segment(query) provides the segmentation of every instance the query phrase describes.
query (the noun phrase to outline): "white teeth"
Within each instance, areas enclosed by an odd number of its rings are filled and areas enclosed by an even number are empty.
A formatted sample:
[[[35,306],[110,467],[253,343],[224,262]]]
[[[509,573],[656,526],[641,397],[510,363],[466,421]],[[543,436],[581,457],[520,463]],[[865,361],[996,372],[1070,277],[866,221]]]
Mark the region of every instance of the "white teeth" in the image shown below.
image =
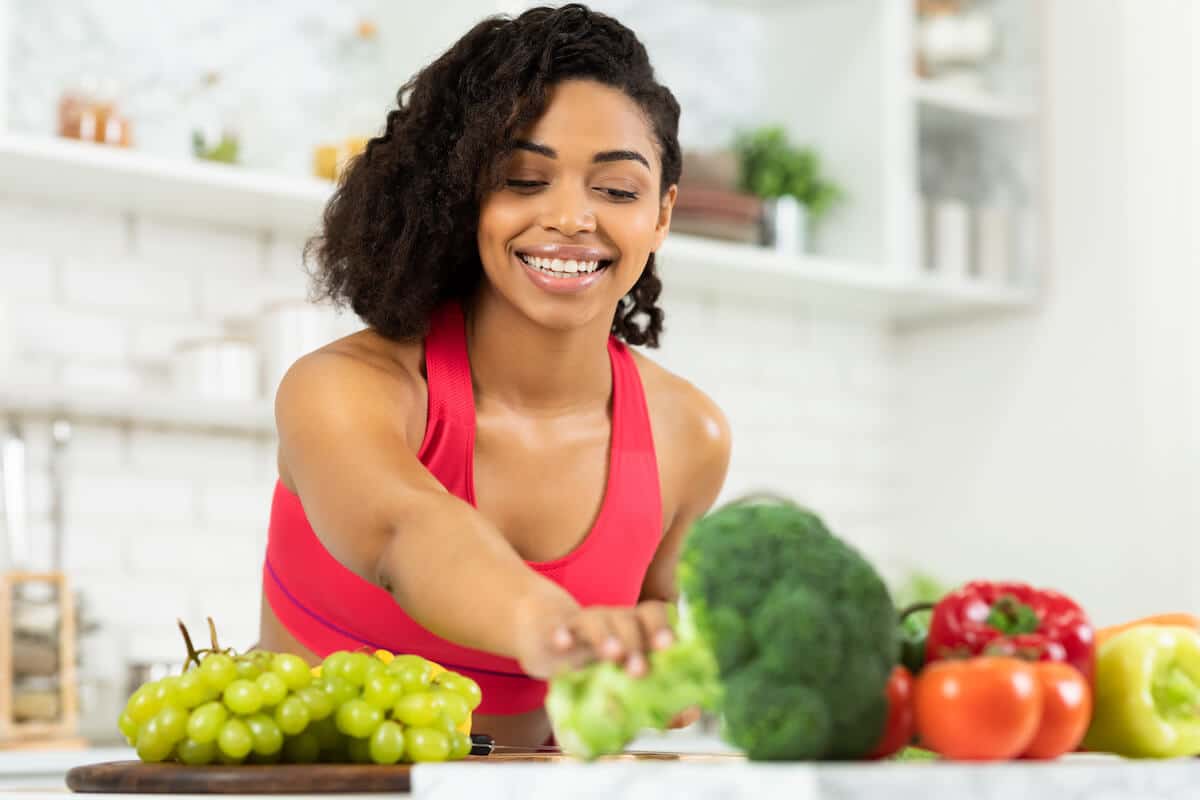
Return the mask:
[[[521,256],[525,262],[543,271],[548,271],[563,274],[588,273],[593,272],[599,267],[600,261],[584,261],[553,259],[529,256]]]

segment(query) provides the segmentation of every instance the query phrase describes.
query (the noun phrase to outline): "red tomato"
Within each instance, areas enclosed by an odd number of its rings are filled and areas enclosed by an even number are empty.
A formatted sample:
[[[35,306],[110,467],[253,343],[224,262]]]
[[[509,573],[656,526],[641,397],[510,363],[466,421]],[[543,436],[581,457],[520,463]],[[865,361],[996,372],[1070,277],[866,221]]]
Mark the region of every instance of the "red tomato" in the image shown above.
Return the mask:
[[[1088,682],[1078,670],[1066,663],[1046,661],[1035,664],[1035,677],[1042,687],[1043,705],[1040,724],[1033,740],[1023,753],[1023,757],[1034,759],[1052,759],[1073,750],[1080,744],[1090,724],[1092,707],[1092,693]]]
[[[910,743],[914,734],[914,715],[912,703],[913,679],[908,669],[898,664],[892,671],[885,690],[888,701],[888,714],[882,738],[868,758],[885,758],[895,753]]]
[[[926,667],[915,682],[914,705],[917,730],[921,745],[950,759],[965,760],[1003,760],[1017,757],[1026,750],[1038,731],[1042,710],[1042,689],[1033,664],[1016,658],[983,656],[961,660],[938,661]]]

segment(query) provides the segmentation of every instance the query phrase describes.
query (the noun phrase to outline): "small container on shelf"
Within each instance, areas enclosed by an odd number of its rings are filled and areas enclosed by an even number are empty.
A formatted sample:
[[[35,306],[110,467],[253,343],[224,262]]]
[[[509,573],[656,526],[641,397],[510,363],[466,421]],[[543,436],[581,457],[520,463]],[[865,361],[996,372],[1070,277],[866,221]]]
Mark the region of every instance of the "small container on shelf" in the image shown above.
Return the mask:
[[[78,85],[69,87],[60,96],[57,119],[58,135],[62,137],[121,147],[130,147],[132,143],[132,124],[122,111],[118,99],[119,91],[116,82],[109,80],[99,82],[86,76]]]

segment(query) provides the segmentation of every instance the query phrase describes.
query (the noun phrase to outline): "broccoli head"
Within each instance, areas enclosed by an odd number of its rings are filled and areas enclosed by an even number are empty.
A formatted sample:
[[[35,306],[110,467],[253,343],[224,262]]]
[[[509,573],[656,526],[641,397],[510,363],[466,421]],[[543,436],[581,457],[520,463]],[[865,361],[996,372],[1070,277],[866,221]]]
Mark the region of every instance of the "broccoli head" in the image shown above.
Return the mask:
[[[651,654],[647,675],[634,679],[616,664],[597,663],[552,679],[545,706],[564,752],[588,759],[619,752],[643,729],[663,729],[678,712],[694,705],[721,713],[723,737],[755,760],[853,759],[867,755],[880,740],[887,713],[885,685],[899,654],[894,609],[884,582],[862,555],[830,533],[818,515],[787,501],[745,500],[729,504],[696,522],[684,544],[677,574],[685,601],[675,625],[676,643]]]
[[[699,635],[711,644],[720,672],[724,737],[756,760],[848,759],[866,756],[878,742],[888,712],[884,688],[898,655],[894,607],[884,581],[857,551],[831,533],[817,515],[786,500],[750,499],[729,504],[698,521],[685,542],[678,570],[680,585]]]

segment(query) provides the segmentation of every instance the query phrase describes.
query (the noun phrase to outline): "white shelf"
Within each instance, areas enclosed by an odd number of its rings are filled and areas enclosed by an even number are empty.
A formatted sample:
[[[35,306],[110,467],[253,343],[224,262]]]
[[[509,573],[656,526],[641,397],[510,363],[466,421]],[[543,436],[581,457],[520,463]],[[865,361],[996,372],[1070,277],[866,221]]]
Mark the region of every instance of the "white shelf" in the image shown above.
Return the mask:
[[[273,175],[221,163],[170,159],[114,147],[59,138],[9,134],[0,136],[0,184],[7,192],[40,196],[75,204],[83,203],[109,208],[187,218],[210,223],[303,232],[314,232],[334,184],[314,178]]]
[[[976,117],[1000,121],[1021,122],[1032,119],[1037,111],[1032,101],[1005,98],[982,91],[941,84],[925,80],[916,80],[913,84],[913,95],[918,102],[927,107],[968,117]]]
[[[10,135],[0,137],[0,184],[26,195],[50,195],[63,202],[86,203],[178,216],[215,223],[312,231],[334,186],[326,181],[270,175],[215,163],[178,161],[78,141]],[[1028,306],[1031,298],[1027,293],[965,284],[943,285],[917,279],[894,265],[849,263],[817,257],[787,257],[762,248],[678,234],[669,236],[661,257],[668,291],[674,286],[760,297],[789,297],[808,305],[874,313],[900,321]],[[259,430],[255,413],[243,408],[220,409],[209,402],[147,396],[138,402],[155,412],[164,423],[208,420],[239,429]],[[139,409],[125,406],[126,399],[86,399],[61,396],[82,414],[107,409],[106,414],[131,415]]]
[[[176,429],[215,431],[247,435],[273,435],[275,430],[273,404],[267,400],[240,402],[197,396],[183,396],[171,393],[146,391],[130,392],[101,391],[49,384],[0,382],[0,415],[13,414],[30,417],[61,417],[71,421],[87,421],[127,423]]]
[[[735,295],[751,299],[787,301],[806,308],[875,317],[901,325],[998,312],[1011,312],[1032,309],[1038,294],[1030,289],[962,280],[941,280],[890,266],[847,262],[812,256],[787,256],[764,248],[705,239],[700,237],[674,234],[669,236],[661,251],[660,272],[667,295],[675,288]]]

